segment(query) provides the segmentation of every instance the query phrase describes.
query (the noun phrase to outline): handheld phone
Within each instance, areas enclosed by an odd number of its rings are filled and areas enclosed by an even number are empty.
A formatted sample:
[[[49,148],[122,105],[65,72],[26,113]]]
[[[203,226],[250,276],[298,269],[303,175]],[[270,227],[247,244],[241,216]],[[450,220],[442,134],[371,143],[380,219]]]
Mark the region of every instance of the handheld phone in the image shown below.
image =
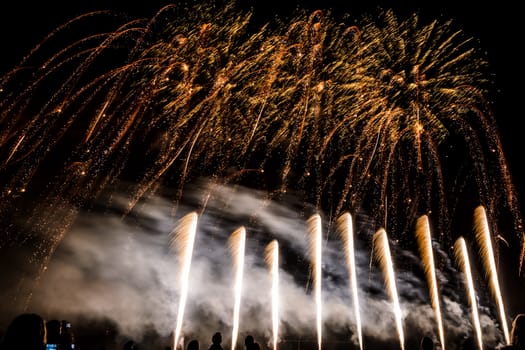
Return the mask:
[[[46,344],[46,350],[57,350],[58,348],[58,344]]]

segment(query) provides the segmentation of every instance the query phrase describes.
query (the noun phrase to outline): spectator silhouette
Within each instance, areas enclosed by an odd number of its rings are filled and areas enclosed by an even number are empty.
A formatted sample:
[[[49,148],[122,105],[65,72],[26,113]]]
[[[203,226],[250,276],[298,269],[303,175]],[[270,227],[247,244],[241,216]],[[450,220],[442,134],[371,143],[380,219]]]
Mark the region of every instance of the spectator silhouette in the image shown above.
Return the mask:
[[[186,350],[199,350],[199,344],[198,340],[194,339],[188,343]]]
[[[222,339],[222,335],[220,332],[216,332],[212,337],[212,343],[210,347],[209,346],[209,350],[223,350],[222,345],[221,347]]]
[[[525,350],[525,314],[518,314],[514,319],[512,324],[512,328],[510,336],[510,345],[505,346],[500,349],[503,350]]]
[[[47,341],[45,342],[48,344],[57,344],[57,348],[61,341],[61,322],[58,320],[54,319],[52,320],[46,321],[46,337]]]
[[[2,345],[2,350],[45,350],[46,334],[45,321],[40,315],[33,313],[25,313],[19,315],[12,320],[5,333]]]
[[[479,349],[475,337],[471,336],[469,336],[463,341],[462,348],[464,350],[475,350]]]
[[[61,320],[60,333],[60,339],[61,337],[59,349],[63,350],[69,350],[74,348],[75,339],[71,327],[71,323],[65,320]]]
[[[434,348],[434,344],[433,340],[429,337],[428,336],[424,336],[421,341],[420,344],[420,350],[433,350]]]
[[[253,336],[251,335],[247,335],[245,338],[245,346],[246,350],[260,350],[260,345],[256,342],[255,341]]]
[[[253,350],[254,348],[255,340],[254,342],[254,337],[251,335],[247,335],[245,338],[245,349],[248,350]]]

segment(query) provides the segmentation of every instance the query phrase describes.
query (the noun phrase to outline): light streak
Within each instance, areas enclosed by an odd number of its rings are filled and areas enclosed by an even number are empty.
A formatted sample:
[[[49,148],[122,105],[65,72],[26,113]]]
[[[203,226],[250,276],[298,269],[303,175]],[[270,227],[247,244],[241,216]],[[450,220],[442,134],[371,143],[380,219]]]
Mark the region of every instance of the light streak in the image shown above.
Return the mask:
[[[272,312],[272,324],[273,346],[273,350],[277,350],[277,345],[279,337],[279,268],[279,245],[277,240],[271,241],[266,248],[265,260],[268,266],[269,266],[272,285],[271,288]]]
[[[404,350],[405,345],[403,325],[402,324],[402,314],[396,285],[394,268],[390,251],[387,234],[384,229],[380,229],[373,235],[374,251],[374,255],[378,261],[382,269],[385,280],[385,283],[393,304],[393,309],[401,350]]]
[[[344,249],[349,273],[350,287],[352,292],[354,309],[359,344],[361,350],[363,349],[363,345],[362,330],[358,291],[355,255],[355,251],[353,235],[354,235],[353,229],[352,218],[349,213],[344,213],[338,220],[338,232],[339,232],[344,245]]]
[[[492,245],[492,241],[486,215],[485,208],[479,205],[475,210],[474,217],[474,228],[479,247],[480,254],[486,273],[489,278],[489,283],[491,292],[496,301],[499,312],[501,325],[504,335],[506,343],[510,344],[511,340],[510,339],[505,310],[501,294],[496,265],[494,257],[494,251]]]
[[[310,238],[310,247],[312,263],[313,277],[315,298],[316,310],[316,319],[318,346],[318,350],[321,350],[322,346],[322,229],[320,216],[317,214],[312,216],[307,220]]]
[[[471,308],[473,326],[478,344],[480,350],[483,350],[483,345],[481,329],[479,318],[478,305],[477,307],[476,294],[471,269],[470,260],[465,240],[462,236],[456,240],[454,245],[454,249],[456,257],[458,263],[461,267],[465,276],[465,285],[469,299],[469,301]]]
[[[229,242],[234,259],[235,272],[234,293],[234,309],[233,320],[232,337],[231,350],[235,350],[238,336],[240,311],[242,292],[243,282],[244,262],[246,239],[246,232],[244,227],[240,227],[231,234]]]
[[[172,237],[170,244],[170,247],[176,248],[182,268],[180,281],[181,285],[181,289],[177,317],[176,330],[175,328],[173,349],[177,349],[178,344],[183,322],[186,303],[188,294],[190,270],[193,252],[197,226],[198,217],[196,213],[192,212],[184,216],[180,221],[176,229],[172,234],[175,233]]]
[[[440,340],[442,350],[445,350],[445,340],[442,317],[436,274],[436,270],[432,246],[432,242],[429,224],[427,215],[423,215],[418,219],[416,227],[416,236],[423,265],[429,288],[431,302],[434,309]]]

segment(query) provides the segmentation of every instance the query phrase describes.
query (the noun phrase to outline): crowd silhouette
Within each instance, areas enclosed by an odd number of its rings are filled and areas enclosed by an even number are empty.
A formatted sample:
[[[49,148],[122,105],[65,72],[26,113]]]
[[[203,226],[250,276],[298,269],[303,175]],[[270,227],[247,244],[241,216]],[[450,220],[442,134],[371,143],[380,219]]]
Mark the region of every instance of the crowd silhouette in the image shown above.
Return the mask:
[[[108,350],[112,349],[133,350],[145,350],[150,348],[144,348],[132,339],[128,339],[120,346],[100,347],[92,348],[88,346],[84,349],[80,349],[75,342],[75,337],[72,331],[70,323],[64,320],[46,320],[36,313],[23,313],[13,319],[1,337],[0,342],[0,350]],[[525,350],[525,314],[519,314],[513,319],[510,337],[510,343],[495,350]],[[440,345],[433,340],[431,336],[425,335],[421,339],[417,350],[430,350],[441,349]],[[470,336],[464,339],[456,348],[463,350],[475,350],[480,348],[474,337]],[[222,346],[222,332],[215,332],[212,336],[208,350],[224,350]],[[251,334],[245,336],[244,342],[245,350],[261,350],[261,346]],[[187,343],[186,350],[199,350],[199,342],[196,338]],[[163,350],[172,350],[170,346],[165,346]]]

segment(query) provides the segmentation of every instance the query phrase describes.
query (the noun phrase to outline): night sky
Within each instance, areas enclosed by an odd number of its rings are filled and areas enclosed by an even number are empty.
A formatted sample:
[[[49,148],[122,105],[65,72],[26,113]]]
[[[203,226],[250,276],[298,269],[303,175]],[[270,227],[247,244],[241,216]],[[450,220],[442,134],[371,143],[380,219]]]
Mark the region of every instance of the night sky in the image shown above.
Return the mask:
[[[520,163],[523,150],[521,125],[525,75],[523,67],[522,45],[524,34],[522,22],[522,14],[517,9],[515,4],[507,0],[494,2],[466,1],[362,1],[358,3],[354,1],[319,0],[299,1],[283,0],[279,1],[250,0],[238,2],[254,8],[255,18],[263,22],[270,19],[275,15],[289,17],[297,7],[309,9],[329,9],[337,14],[346,13],[357,16],[375,10],[379,7],[386,9],[391,8],[402,14],[419,13],[422,18],[452,20],[468,34],[479,40],[479,45],[487,52],[496,89],[490,97],[501,134],[501,138],[522,207],[525,207],[525,186],[523,167]],[[150,17],[162,6],[170,2],[161,0],[132,2],[123,0],[113,1],[94,0],[60,1],[35,1],[3,1],[0,5],[0,74],[6,72],[12,67],[49,32],[65,21],[74,17],[92,10],[116,10],[129,14],[130,18],[141,17]],[[525,305],[516,301],[513,313],[524,312],[520,307]]]

